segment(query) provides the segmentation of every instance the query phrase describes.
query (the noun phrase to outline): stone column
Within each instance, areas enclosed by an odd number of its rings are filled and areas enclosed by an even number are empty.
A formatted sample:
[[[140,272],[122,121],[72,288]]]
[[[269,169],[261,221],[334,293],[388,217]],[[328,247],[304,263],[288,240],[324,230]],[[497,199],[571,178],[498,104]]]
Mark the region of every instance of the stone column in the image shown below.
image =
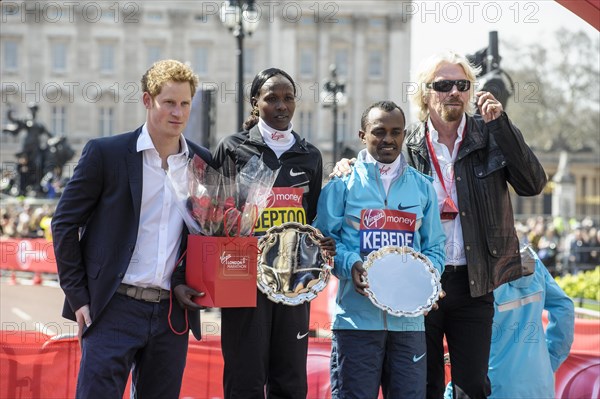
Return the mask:
[[[557,171],[552,180],[554,184],[554,187],[552,199],[552,217],[561,217],[567,220],[570,218],[575,216],[576,208],[576,187],[574,175],[570,172],[568,164],[568,153],[565,151],[561,151]]]

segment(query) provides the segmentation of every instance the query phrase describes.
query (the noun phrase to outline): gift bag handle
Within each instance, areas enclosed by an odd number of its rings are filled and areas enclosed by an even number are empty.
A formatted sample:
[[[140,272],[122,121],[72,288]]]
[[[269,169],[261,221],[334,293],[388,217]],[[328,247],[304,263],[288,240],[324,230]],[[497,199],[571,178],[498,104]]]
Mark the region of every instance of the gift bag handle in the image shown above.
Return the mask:
[[[241,214],[235,207],[231,207],[225,211],[223,219],[224,223],[224,227],[225,233],[228,238],[235,237],[230,235],[230,229],[227,228],[227,222],[229,218],[233,211],[233,223],[232,227],[238,226],[237,227],[237,235],[235,236],[239,237],[241,232]]]

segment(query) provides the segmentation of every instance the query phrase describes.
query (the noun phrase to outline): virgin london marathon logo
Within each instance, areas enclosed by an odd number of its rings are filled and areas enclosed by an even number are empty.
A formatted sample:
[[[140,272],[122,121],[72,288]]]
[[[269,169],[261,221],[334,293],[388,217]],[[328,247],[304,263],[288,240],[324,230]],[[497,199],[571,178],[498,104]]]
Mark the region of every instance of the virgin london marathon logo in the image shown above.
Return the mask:
[[[248,257],[242,256],[236,256],[229,254],[223,253],[220,257],[220,261],[226,271],[244,272],[248,270]]]

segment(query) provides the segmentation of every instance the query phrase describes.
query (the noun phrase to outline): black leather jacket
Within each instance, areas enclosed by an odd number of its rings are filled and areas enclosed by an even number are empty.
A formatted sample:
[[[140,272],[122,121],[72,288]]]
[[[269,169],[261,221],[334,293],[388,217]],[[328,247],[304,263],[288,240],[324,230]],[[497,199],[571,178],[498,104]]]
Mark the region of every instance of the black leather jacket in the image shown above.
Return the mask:
[[[544,169],[524,140],[522,134],[510,121],[504,112],[500,117],[486,124],[479,115],[473,117],[467,116],[467,131],[460,148],[454,165],[455,181],[457,190],[459,214],[462,226],[465,253],[467,261],[471,296],[476,297],[484,295],[504,283],[518,278],[522,275],[518,240],[514,226],[513,212],[507,182],[511,185],[517,194],[523,196],[533,196],[539,194],[545,186],[547,179]],[[407,127],[406,143],[407,159],[410,164],[423,173],[432,175],[431,166],[425,138],[425,127],[423,122]]]

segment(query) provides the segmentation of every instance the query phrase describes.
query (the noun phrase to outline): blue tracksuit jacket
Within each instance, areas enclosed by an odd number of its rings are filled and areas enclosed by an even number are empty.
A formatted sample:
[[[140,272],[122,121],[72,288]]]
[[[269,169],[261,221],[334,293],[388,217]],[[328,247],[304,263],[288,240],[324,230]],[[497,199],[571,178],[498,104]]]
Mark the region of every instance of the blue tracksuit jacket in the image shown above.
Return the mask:
[[[424,331],[424,317],[401,317],[391,316],[373,305],[369,299],[357,293],[354,288],[351,276],[352,265],[357,261],[361,261],[359,228],[361,211],[365,209],[391,209],[416,214],[417,224],[412,247],[428,257],[441,274],[444,267],[444,250],[445,236],[442,229],[436,195],[430,178],[407,165],[403,157],[401,174],[392,182],[387,196],[376,164],[363,162],[367,151],[362,149],[351,173],[343,178],[334,178],[322,189],[317,208],[317,217],[314,224],[326,236],[336,239],[337,251],[333,273],[340,281],[336,300],[333,329],[383,330],[396,331]]]
[[[574,337],[574,306],[572,301],[556,283],[541,261],[536,257],[535,273],[507,283],[494,290],[495,304],[494,327],[490,354],[488,375],[492,384],[492,394],[489,398],[555,398],[554,378],[553,374],[567,357]],[[542,322],[542,311],[547,309],[549,322],[545,334]]]

